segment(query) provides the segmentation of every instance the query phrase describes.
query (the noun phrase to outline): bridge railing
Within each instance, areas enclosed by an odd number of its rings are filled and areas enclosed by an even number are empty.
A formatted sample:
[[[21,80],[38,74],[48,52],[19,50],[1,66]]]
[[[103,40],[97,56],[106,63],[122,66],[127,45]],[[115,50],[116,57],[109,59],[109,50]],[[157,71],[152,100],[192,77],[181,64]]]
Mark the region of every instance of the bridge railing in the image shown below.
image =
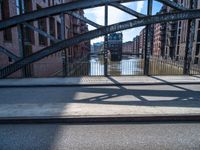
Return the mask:
[[[108,61],[108,75],[113,76],[140,76],[144,75],[144,59],[134,58],[136,59],[130,60],[124,60],[116,62],[114,62]],[[65,77],[72,77],[93,76],[104,76],[104,63],[100,61],[80,61],[78,62],[72,62],[67,64],[66,67],[67,74]],[[150,59],[150,67],[149,69],[150,75],[183,75],[184,62],[183,60],[179,60],[179,61],[161,58],[155,58],[155,57]],[[62,62],[42,63],[37,62],[26,66],[24,70],[27,75],[27,77],[35,78],[48,77],[64,77],[63,75],[63,66]],[[191,64],[190,71],[190,75],[196,75],[200,74],[200,65],[192,63]],[[23,78],[23,73],[21,69],[13,74],[7,77],[8,78]]]

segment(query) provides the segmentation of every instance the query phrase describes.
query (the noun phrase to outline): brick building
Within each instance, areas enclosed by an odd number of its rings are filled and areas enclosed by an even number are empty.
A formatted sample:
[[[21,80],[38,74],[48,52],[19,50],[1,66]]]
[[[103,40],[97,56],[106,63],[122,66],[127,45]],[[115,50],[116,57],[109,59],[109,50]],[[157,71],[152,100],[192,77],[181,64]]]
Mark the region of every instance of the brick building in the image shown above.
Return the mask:
[[[139,57],[140,52],[139,54],[140,41],[140,37],[139,36],[135,36],[137,37],[133,38],[133,54],[138,55]]]
[[[27,27],[25,27],[23,32],[24,38],[24,51],[21,50],[20,45],[18,38],[20,34],[18,27],[13,27],[0,32],[0,46],[1,46],[8,50],[15,55],[19,57],[23,56],[27,56],[53,44],[53,41],[45,37],[37,32],[35,32]],[[81,59],[89,53],[90,46],[90,42],[86,41],[81,43],[66,50],[66,56],[63,56],[63,52],[61,51],[45,58],[33,64],[28,66],[28,70],[26,67],[26,76],[31,77],[36,76],[34,77],[51,76],[56,75],[57,72],[62,72],[63,64],[63,57],[68,57],[65,59],[71,62]],[[28,23],[35,27],[36,27],[43,31],[44,31],[57,39],[61,39],[61,15],[52,16],[40,19],[36,21],[30,22]],[[69,38],[88,31],[87,25],[81,21],[70,16],[65,14],[64,18],[65,26],[65,36],[64,34],[65,39]],[[28,1],[24,0],[24,4],[22,12],[26,13],[35,10],[37,10],[59,4],[69,2],[74,0],[32,0]],[[20,12],[19,7],[19,0],[6,0],[2,2],[0,10],[0,19],[3,20],[16,15],[19,15]],[[0,69],[8,65],[13,63],[15,60],[0,52]],[[22,71],[18,71],[18,72],[10,76],[14,77],[22,77]],[[80,15],[84,15],[84,11],[80,10],[75,13],[79,13]]]
[[[123,43],[122,48],[122,54],[133,54],[133,41],[130,41]]]
[[[176,60],[179,60],[184,58],[185,54],[186,44],[187,39],[188,21],[186,20],[182,20],[184,21],[178,21],[177,33],[177,37],[176,42],[177,40],[176,53]],[[195,26],[195,32],[193,45],[192,62],[194,64],[200,64],[200,19],[196,19]],[[183,4],[186,8],[190,8],[190,0],[178,0],[178,2]],[[197,8],[200,8],[200,1],[198,1],[197,6]]]
[[[180,20],[182,21],[166,22],[168,23],[156,24],[154,26],[154,37],[153,55],[156,56],[162,56],[166,59],[170,59],[178,61],[183,61],[185,56],[187,37],[188,25],[188,21],[186,20]],[[195,32],[193,45],[192,62],[194,64],[199,64],[200,62],[200,20],[196,18],[195,27]],[[174,9],[165,6],[164,5],[159,13],[166,13],[174,11],[172,10]],[[184,7],[189,8],[190,6],[190,0],[177,0],[178,2],[183,4]],[[198,1],[198,3],[197,7],[200,8],[200,1]]]
[[[139,37],[139,53],[144,54],[145,50],[146,34],[146,28],[145,28],[141,30]]]
[[[122,59],[122,49],[123,45],[122,47],[123,43],[122,45],[123,41],[122,43],[123,39],[123,34],[121,33],[112,33],[108,35],[108,50],[110,51],[111,57],[111,61],[121,61]]]
[[[166,38],[165,40],[166,36],[166,23],[158,23],[153,25],[154,29],[153,33],[152,54],[153,56],[158,57],[162,56],[163,58],[165,55],[165,50]],[[163,6],[158,14],[161,14],[166,12],[166,8],[167,7]]]
[[[188,21],[186,20],[180,20],[182,21],[169,22],[165,24],[166,28],[166,31],[164,32],[165,36],[165,41],[161,42],[162,44],[163,42],[165,46],[164,51],[164,56],[166,59],[170,59],[178,61],[183,61],[185,56],[186,46],[187,39],[188,25]],[[200,40],[199,21],[199,19],[196,19],[195,26],[195,38],[193,44],[192,63],[197,64],[199,63],[200,56],[199,52]],[[191,7],[190,6],[190,0],[177,0],[177,2],[182,3],[183,6],[187,8]],[[172,12],[173,10],[174,9],[164,6],[161,11],[164,12]],[[197,7],[200,8],[200,1],[198,1],[198,3]],[[199,36],[199,40],[198,38]]]

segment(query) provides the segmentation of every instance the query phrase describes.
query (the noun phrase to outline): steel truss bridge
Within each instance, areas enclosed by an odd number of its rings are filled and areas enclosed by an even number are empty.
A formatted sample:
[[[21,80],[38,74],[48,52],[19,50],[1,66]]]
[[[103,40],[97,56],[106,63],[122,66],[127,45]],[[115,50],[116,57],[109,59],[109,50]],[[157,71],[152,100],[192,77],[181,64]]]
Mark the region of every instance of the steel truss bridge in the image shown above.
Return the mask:
[[[19,26],[22,28],[25,26],[29,28],[50,39],[55,41],[54,45],[47,47],[39,51],[34,53],[30,56],[18,58],[11,54],[7,50],[0,46],[0,48],[3,52],[8,54],[16,60],[15,63],[11,64],[0,70],[0,78],[4,78],[17,71],[25,67],[30,64],[43,59],[43,58],[84,41],[86,41],[101,36],[105,36],[105,46],[106,48],[107,35],[111,33],[119,31],[142,26],[146,26],[146,39],[145,57],[144,74],[147,75],[149,74],[149,65],[151,49],[150,48],[150,44],[151,30],[150,25],[157,23],[182,20],[188,20],[188,28],[186,50],[185,60],[184,67],[184,74],[189,74],[192,51],[192,43],[194,39],[195,25],[195,19],[200,17],[200,9],[197,9],[197,0],[191,0],[190,8],[186,8],[181,4],[174,2],[170,0],[155,0],[174,9],[175,11],[169,13],[152,15],[153,0],[142,0],[147,1],[148,5],[147,10],[147,15],[142,14],[135,11],[122,5],[122,3],[129,2],[143,1],[141,0],[79,0],[72,2],[58,5],[31,12],[24,14],[22,11],[20,15],[12,17],[6,20],[0,20],[0,31],[10,27]],[[97,28],[96,29],[76,36],[68,39],[63,38],[59,40],[56,39],[47,33],[29,24],[28,22],[33,21],[50,16],[57,15],[65,16],[66,13],[83,21]],[[105,25],[103,26],[96,23],[74,12],[74,11],[82,9],[95,8],[93,7],[105,6]],[[116,24],[108,25],[108,6],[112,6],[117,8],[137,18],[130,20],[122,22]],[[107,56],[106,49],[104,59],[105,57],[105,68],[104,66],[105,75],[107,75],[106,60]],[[62,33],[64,33],[65,28],[62,24]],[[21,46],[21,51],[23,51],[23,46]],[[60,20],[63,22],[63,19]]]

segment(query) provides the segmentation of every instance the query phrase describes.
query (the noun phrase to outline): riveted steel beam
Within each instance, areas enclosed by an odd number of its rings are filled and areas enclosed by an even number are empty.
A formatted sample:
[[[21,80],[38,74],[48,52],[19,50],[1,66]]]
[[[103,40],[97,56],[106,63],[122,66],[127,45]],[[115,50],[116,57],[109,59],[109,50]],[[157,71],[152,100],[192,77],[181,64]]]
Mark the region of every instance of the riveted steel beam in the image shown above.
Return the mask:
[[[139,13],[127,7],[122,5],[119,3],[111,3],[108,5],[110,5],[119,9],[129,14],[138,18],[145,17],[146,15]]]
[[[171,13],[167,14],[161,14],[153,16],[148,16],[143,18],[135,19],[111,25],[94,30],[77,36],[70,39],[69,39],[59,42],[56,44],[43,49],[33,54],[32,55],[18,61],[0,70],[0,78],[3,78],[11,74],[25,66],[25,65],[30,64],[50,55],[62,50],[63,49],[77,44],[83,41],[89,40],[94,38],[108,34],[119,31],[146,25],[164,22],[174,21],[181,20],[192,19],[199,18],[200,14],[200,10],[199,9],[197,10],[187,10],[180,12]]]
[[[71,11],[81,9],[93,8],[94,7],[103,6],[112,2],[124,2],[139,1],[137,0],[76,0],[78,1],[68,2],[70,3],[65,3],[53,6],[41,9],[42,10],[36,10],[25,14],[12,17],[6,20],[2,20],[0,23],[0,30],[20,24],[24,22],[27,22],[39,19],[40,18],[47,17],[53,15],[57,15],[63,13],[64,13],[67,11]]]
[[[104,37],[104,76],[108,76],[108,35],[107,33]],[[105,5],[105,14],[103,15],[105,15],[104,19],[105,17],[104,24],[105,22],[105,27],[109,26],[108,25],[108,5]]]
[[[151,53],[151,47],[152,49],[151,44],[152,37],[151,30],[151,25],[147,25],[146,27],[146,31],[145,44],[145,51],[144,66],[144,75],[149,75],[150,57]],[[148,6],[147,15],[152,15],[153,0],[148,0]]]
[[[21,58],[17,56],[11,52],[7,49],[1,46],[0,47],[0,52],[4,53],[6,55],[14,60],[15,60],[15,61],[20,59]]]
[[[189,9],[183,6],[183,5],[170,0],[155,0],[162,3],[166,5],[171,7],[172,8],[179,10],[185,10]]]
[[[188,75],[190,74],[190,70],[192,58],[192,54],[193,46],[195,31],[195,24],[196,20],[194,19],[189,19],[188,22],[187,31],[187,35],[186,46],[185,50],[184,65],[183,74]],[[190,3],[190,8],[192,9],[196,9],[198,4],[198,0],[191,0]]]
[[[40,10],[36,10],[22,15],[15,16],[5,20],[0,21],[0,30],[2,30],[9,27],[15,26],[24,22],[26,22],[36,20],[40,18],[47,17],[53,15],[57,15],[61,13],[63,13],[67,11],[71,11],[81,9],[94,8],[92,7],[104,6],[105,4],[109,4],[115,2],[126,2],[143,1],[141,0],[91,0],[78,0],[73,2],[65,3],[61,4],[50,7],[44,8]],[[169,6],[179,10],[184,10],[187,9],[181,6],[181,5],[169,0],[156,0],[158,1]]]
[[[43,31],[40,29],[31,25],[31,24],[24,22],[23,25],[34,31],[38,32],[39,34],[45,37],[50,39],[55,42],[59,42],[60,40],[57,39],[44,31]]]
[[[102,27],[102,26],[90,20],[85,17],[82,16],[77,13],[69,11],[69,12],[66,13],[68,14],[86,23],[87,23],[92,26],[98,28]]]
[[[67,49],[63,49],[62,52],[62,59],[63,65],[62,63],[63,67],[62,65],[63,69],[62,68],[63,71],[63,75],[64,77],[67,76],[68,72],[67,74]],[[60,16],[61,20],[61,24],[60,28],[61,34],[61,40],[65,40],[65,15],[63,12]]]

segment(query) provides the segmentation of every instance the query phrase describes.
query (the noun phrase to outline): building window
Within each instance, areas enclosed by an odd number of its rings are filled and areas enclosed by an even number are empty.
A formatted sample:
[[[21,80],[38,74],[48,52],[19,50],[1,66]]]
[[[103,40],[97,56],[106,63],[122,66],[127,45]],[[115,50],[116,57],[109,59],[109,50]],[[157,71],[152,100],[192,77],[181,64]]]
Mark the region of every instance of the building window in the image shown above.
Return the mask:
[[[3,31],[4,41],[7,42],[12,42],[12,33],[11,29],[6,29]]]
[[[198,64],[199,58],[197,57],[195,57],[194,64]]]
[[[180,48],[181,47],[177,46],[177,55],[179,55],[179,52]]]
[[[198,30],[197,38],[197,42],[200,42],[200,30]]]
[[[25,38],[25,42],[30,42],[28,43],[34,44],[35,42],[34,33],[35,32],[27,27],[25,27],[24,34]],[[32,5],[32,1],[24,1],[24,7],[25,13],[31,12],[33,10]],[[33,23],[29,23],[33,26],[35,25]]]
[[[200,44],[197,44],[196,49],[195,55],[199,55],[200,49]]]
[[[3,0],[1,3],[1,8],[2,20],[8,19],[10,16],[9,1],[7,0]],[[12,42],[12,32],[11,28],[8,28],[4,30],[3,33],[4,41],[7,42]]]
[[[47,23],[46,18],[41,18],[43,19],[39,19],[38,22],[38,28],[43,31],[46,32],[47,32]],[[47,38],[39,34],[39,45],[46,46],[48,45],[48,41]],[[38,4],[37,6],[37,10],[41,9],[42,7],[41,8]]]
[[[198,22],[198,28],[200,28],[200,19]]]
[[[34,31],[27,27],[25,27],[24,34],[25,38],[24,36],[25,40],[25,42],[26,42],[30,43],[34,45],[35,43]],[[34,26],[33,23],[28,23],[31,24],[33,26]]]
[[[57,33],[58,39],[61,39],[61,25],[58,21],[57,23]]]
[[[32,10],[32,1],[28,0],[26,0],[25,2],[24,0],[24,5],[25,13],[33,11]]]
[[[1,3],[1,8],[2,20],[6,19],[10,17],[9,5],[9,1],[7,0],[3,0]]]
[[[51,0],[48,0],[48,6],[51,6]]]
[[[8,61],[11,62],[12,62],[12,58],[10,57],[8,57]]]
[[[55,31],[55,21],[54,17],[50,17],[50,36],[51,34],[54,38],[56,36]],[[51,39],[50,41],[52,45],[54,43]]]

